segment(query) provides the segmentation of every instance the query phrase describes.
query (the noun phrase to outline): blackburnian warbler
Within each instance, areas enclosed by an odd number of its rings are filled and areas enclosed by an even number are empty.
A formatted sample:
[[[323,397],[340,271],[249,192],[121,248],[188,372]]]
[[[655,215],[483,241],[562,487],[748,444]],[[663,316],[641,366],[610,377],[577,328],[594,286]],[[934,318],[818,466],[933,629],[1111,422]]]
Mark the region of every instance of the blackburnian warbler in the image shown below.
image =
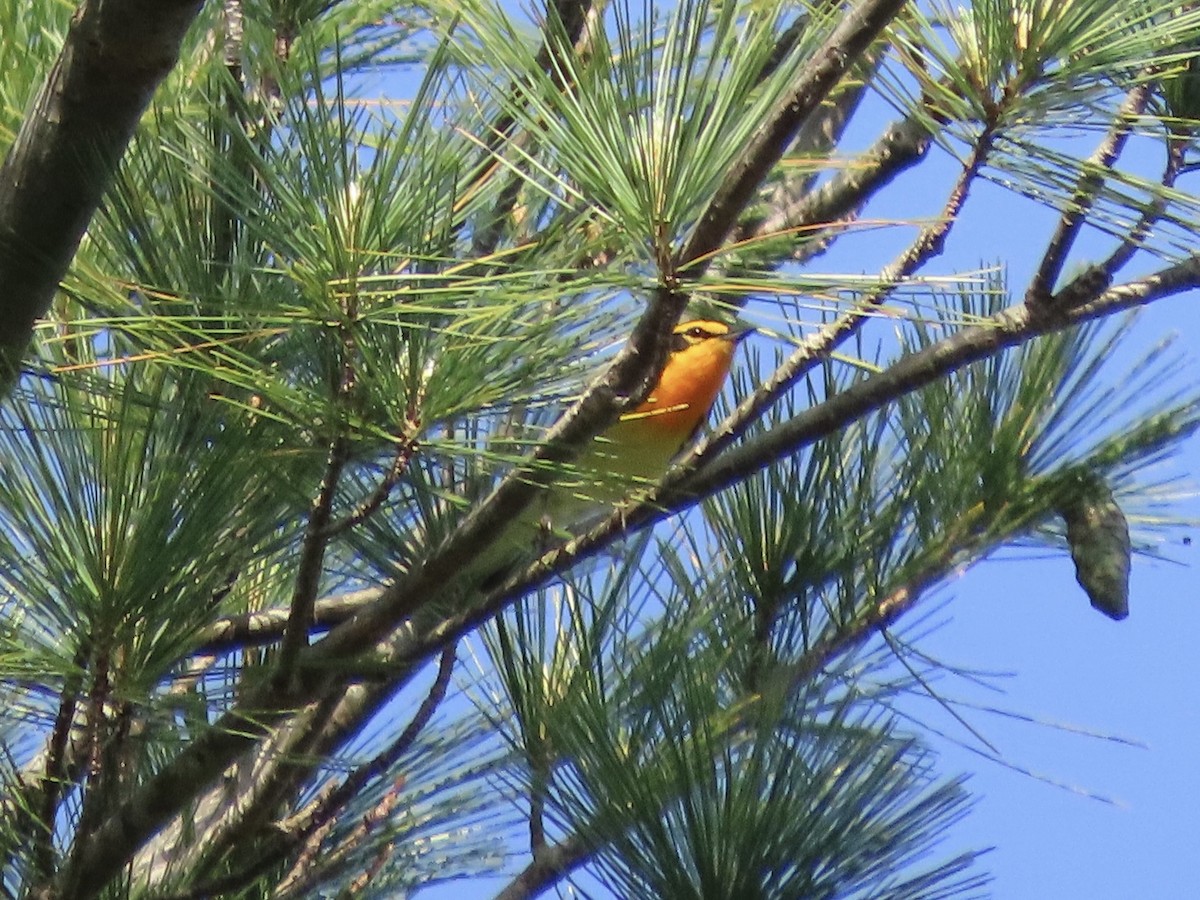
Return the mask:
[[[571,467],[526,514],[509,526],[487,554],[470,567],[473,572],[491,572],[483,581],[492,584],[513,562],[544,546],[547,535],[576,531],[597,515],[606,513],[639,488],[657,483],[673,459],[701,426],[728,376],[736,346],[754,329],[735,330],[715,320],[690,320],[674,327],[668,359],[647,399],[596,438]]]

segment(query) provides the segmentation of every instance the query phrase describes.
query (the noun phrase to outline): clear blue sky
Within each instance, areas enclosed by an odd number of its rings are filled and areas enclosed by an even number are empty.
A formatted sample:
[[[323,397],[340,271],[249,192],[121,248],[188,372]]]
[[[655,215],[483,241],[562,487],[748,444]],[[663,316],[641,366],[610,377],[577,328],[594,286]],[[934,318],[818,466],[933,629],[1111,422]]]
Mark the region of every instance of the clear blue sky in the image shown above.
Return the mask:
[[[1178,539],[1164,550],[1185,566],[1138,559],[1134,565],[1129,619],[1114,623],[1090,608],[1066,556],[986,562],[944,588],[927,608],[942,625],[920,646],[946,663],[1011,676],[991,680],[1002,692],[948,679],[939,684],[949,698],[1009,711],[1034,721],[1023,721],[980,710],[966,715],[1016,770],[986,759],[960,745],[978,746],[971,734],[931,702],[912,701],[911,712],[948,736],[929,738],[941,754],[944,773],[970,772],[977,807],[951,838],[953,848],[995,847],[981,862],[996,877],[990,889],[998,900],[1182,898],[1197,896],[1196,855],[1200,833],[1200,722],[1192,644],[1200,629],[1195,567],[1200,541],[1200,528],[1191,546]],[[1055,214],[994,186],[979,185],[943,256],[927,272],[943,274],[1006,261],[1011,284],[1020,290],[1053,229]],[[1113,378],[1168,333],[1177,333],[1192,360],[1187,378],[1195,382],[1200,351],[1200,297],[1193,294],[1159,303],[1141,313],[1125,360],[1114,360]],[[897,218],[934,214],[943,202],[950,167],[943,162],[926,173],[898,181],[866,214]],[[820,258],[811,271],[871,271],[913,232],[877,235],[878,260],[866,260],[857,249]],[[422,892],[421,897],[491,897],[504,881],[483,880]],[[1200,444],[1194,438],[1174,462],[1175,471],[1200,476]],[[1200,502],[1182,503],[1180,513],[1200,519]],[[863,131],[873,137],[884,120],[882,108]],[[391,96],[403,96],[403,89],[392,85]],[[1180,184],[1191,189],[1197,174]]]

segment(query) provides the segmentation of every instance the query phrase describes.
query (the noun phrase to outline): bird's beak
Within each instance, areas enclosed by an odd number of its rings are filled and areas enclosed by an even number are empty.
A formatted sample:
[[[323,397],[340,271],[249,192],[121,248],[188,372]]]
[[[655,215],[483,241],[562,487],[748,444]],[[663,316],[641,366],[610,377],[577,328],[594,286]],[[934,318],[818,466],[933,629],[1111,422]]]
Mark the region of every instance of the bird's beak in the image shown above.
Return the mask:
[[[755,327],[748,327],[730,332],[727,337],[733,344],[738,344],[747,338],[757,330]]]

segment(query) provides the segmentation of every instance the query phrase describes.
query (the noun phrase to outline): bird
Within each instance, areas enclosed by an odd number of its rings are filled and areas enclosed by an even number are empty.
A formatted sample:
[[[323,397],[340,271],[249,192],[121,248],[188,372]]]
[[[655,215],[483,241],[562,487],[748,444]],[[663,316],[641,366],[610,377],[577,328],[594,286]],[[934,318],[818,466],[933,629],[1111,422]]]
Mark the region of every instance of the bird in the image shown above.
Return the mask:
[[[704,423],[729,374],[736,347],[755,330],[733,327],[715,320],[695,319],[680,323],[673,329],[668,356],[648,397],[593,440],[537,501],[511,524],[484,555],[469,567],[474,572],[484,571],[484,587],[497,584],[517,562],[546,547],[548,537],[571,535],[617,506],[638,488],[657,484],[674,459]]]

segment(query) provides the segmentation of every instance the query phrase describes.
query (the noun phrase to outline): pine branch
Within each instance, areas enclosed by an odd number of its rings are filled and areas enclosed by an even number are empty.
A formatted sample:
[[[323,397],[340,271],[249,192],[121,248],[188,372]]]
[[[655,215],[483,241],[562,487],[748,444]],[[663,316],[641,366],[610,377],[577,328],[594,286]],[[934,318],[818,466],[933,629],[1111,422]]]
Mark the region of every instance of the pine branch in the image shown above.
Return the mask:
[[[764,687],[763,692],[790,693],[835,659],[860,646],[877,633],[891,627],[905,613],[913,608],[926,591],[940,583],[951,573],[986,555],[991,550],[1016,536],[1016,532],[999,535],[986,530],[987,523],[981,520],[965,519],[958,524],[959,539],[947,541],[943,552],[903,584],[877,600],[846,627],[834,626],[830,633],[816,641],[796,662],[782,668],[771,675],[772,685]]]
[[[683,467],[694,467],[700,460],[718,453],[734,441],[772,405],[805,375],[866,324],[872,311],[885,301],[899,285],[927,262],[942,252],[946,238],[965,202],[970,188],[986,161],[993,147],[993,136],[988,130],[979,136],[971,155],[955,183],[941,212],[932,223],[922,228],[915,241],[881,272],[882,286],[860,300],[856,306],[805,340],[785,362],[704,439],[697,443],[678,463]],[[777,610],[757,605],[754,641],[764,654]],[[757,682],[757,664],[753,664],[749,675],[751,686]]]
[[[1034,313],[1024,305],[1014,306],[902,358],[884,371],[858,382],[820,405],[803,411],[765,434],[721,454],[693,471],[679,465],[666,474],[660,489],[616,511],[590,531],[553,550],[504,582],[470,610],[446,618],[416,617],[377,659],[379,664],[406,670],[483,624],[520,597],[625,536],[680,512],[718,491],[844,427],[851,422],[972,363],[1029,340],[1200,287],[1200,258],[1199,254],[1146,277],[1094,293],[1071,306],[1056,304],[1054,314]]]
[[[141,884],[149,888],[183,872],[208,872],[231,860],[236,864],[244,854],[260,852],[257,839],[315,766],[326,760],[327,748],[319,742],[320,726],[335,714],[341,698],[329,694],[307,705],[284,723],[272,729],[267,738],[225,769],[224,776],[193,804],[188,821],[174,820],[131,862]],[[267,847],[261,852],[269,852],[278,836],[267,830]]]
[[[53,826],[66,785],[75,778],[78,770],[76,754],[78,749],[71,737],[80,730],[83,707],[80,702],[84,668],[89,650],[82,645],[76,652],[74,660],[76,671],[60,691],[59,704],[52,731],[47,740],[43,753],[34,759],[35,766],[44,755],[41,775],[29,773],[37,782],[29,787],[26,802],[36,813],[36,819],[32,824],[34,877],[38,880],[49,879],[54,872],[54,857]]]
[[[852,6],[830,36],[814,54],[790,90],[756,131],[711,199],[677,258],[676,272],[685,270],[693,277],[701,272],[735,227],[739,217],[766,176],[784,155],[801,128],[841,78],[905,5],[904,0],[861,0]]]
[[[990,511],[981,504],[969,514],[958,519],[928,563],[899,586],[858,613],[852,622],[842,626],[831,621],[827,634],[816,641],[796,662],[766,670],[755,691],[761,699],[745,712],[751,721],[759,709],[780,709],[791,695],[837,659],[859,647],[879,633],[888,641],[887,629],[913,608],[929,589],[1028,530],[1030,523],[1023,521],[1001,533],[992,527],[998,511]],[[585,845],[574,837],[551,849],[547,859],[534,861],[497,896],[511,898],[535,896],[560,881],[602,849],[606,841]],[[727,739],[731,739],[741,732],[747,719],[729,725]],[[918,672],[909,669],[915,679],[922,681]]]
[[[1177,178],[1184,171],[1184,143],[1169,135],[1166,142],[1167,157],[1160,183],[1165,190],[1147,205],[1138,221],[1117,247],[1101,265],[1102,270],[1109,276],[1110,282],[1123,267],[1129,262],[1139,249],[1167,208],[1167,193],[1173,189]]]
[[[36,319],[45,313],[125,149],[158,84],[176,64],[184,35],[203,4],[196,0],[86,0],[76,13],[63,49],[0,168],[0,281],[5,287],[0,314],[0,391],[7,393],[16,376]]]
[[[1027,293],[1027,303],[1045,303],[1054,290],[1067,258],[1098,197],[1106,176],[1116,162],[1125,146],[1137,117],[1142,113],[1152,94],[1150,82],[1143,82],[1130,91],[1116,114],[1114,123],[1102,143],[1084,165],[1074,196],[1061,217]]]
[[[396,448],[393,454],[392,462],[372,494],[342,519],[326,526],[323,533],[326,538],[335,537],[363,523],[378,511],[390,496],[392,491],[406,472],[418,447],[416,436],[420,425],[410,418],[404,433],[395,438]],[[315,607],[310,611],[310,625],[315,623],[316,612]]]

